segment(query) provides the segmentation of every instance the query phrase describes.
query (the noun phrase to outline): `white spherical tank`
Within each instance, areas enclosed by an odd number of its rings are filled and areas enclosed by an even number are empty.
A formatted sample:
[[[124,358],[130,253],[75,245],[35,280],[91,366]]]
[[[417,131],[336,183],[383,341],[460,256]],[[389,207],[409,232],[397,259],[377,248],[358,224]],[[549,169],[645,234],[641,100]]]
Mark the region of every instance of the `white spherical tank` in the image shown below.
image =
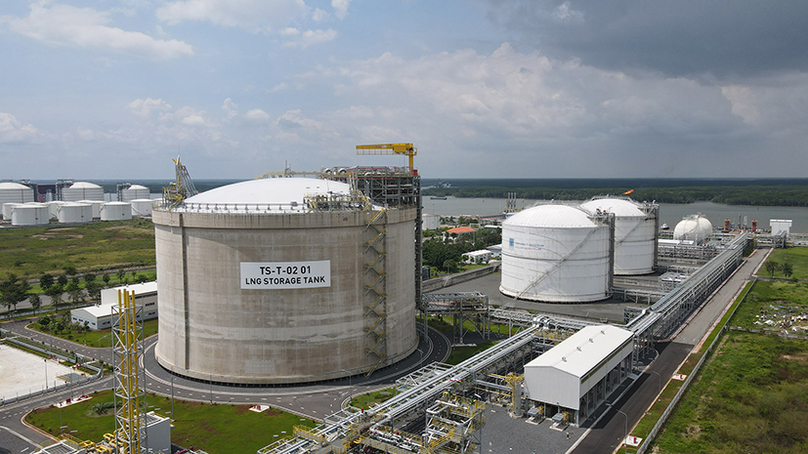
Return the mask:
[[[336,210],[308,210],[307,200],[351,197],[349,184],[308,178],[256,179],[219,188],[189,198],[175,208],[154,207],[152,218],[155,226],[160,337],[155,351],[158,362],[165,368],[185,376],[228,383],[271,384],[312,382],[360,374],[404,359],[418,347],[415,326],[415,206],[382,211],[376,207],[367,210],[360,204]],[[383,227],[368,225],[383,219]]]
[[[613,231],[609,223],[610,216],[593,216],[580,208],[561,205],[541,205],[520,212],[503,221],[502,234],[502,273],[500,291],[506,295],[534,301],[573,303],[603,300],[611,295]]]
[[[30,203],[26,204],[18,204],[12,208],[12,212],[11,221],[13,226],[30,226],[47,225],[50,221],[49,211],[47,205],[35,203]]]
[[[132,207],[130,203],[126,202],[108,202],[101,205],[100,216],[101,221],[128,220],[132,218]]]
[[[93,183],[87,182],[77,182],[67,188],[62,189],[62,201],[69,202],[76,202],[83,200],[103,201],[104,197],[103,188]]]
[[[33,191],[29,186],[14,182],[0,182],[0,205],[7,203],[26,203],[35,201]]]
[[[20,203],[12,203],[6,202],[8,203],[3,203],[2,207],[3,209],[3,220],[7,221],[11,221],[12,219],[12,212],[14,207],[18,205],[20,205]]]
[[[133,217],[150,217],[152,214],[152,207],[157,201],[150,199],[138,199],[134,200],[131,200],[132,209],[132,213]]]
[[[674,233],[674,240],[680,240],[693,241],[698,243],[709,237],[713,231],[713,227],[710,221],[705,217],[699,214],[686,217],[675,226]]]
[[[135,184],[121,191],[122,199],[121,201],[127,202],[131,202],[135,200],[142,199],[150,199],[150,191],[147,187],[140,185]]]
[[[92,218],[96,219],[100,218],[100,214],[101,206],[106,202],[95,200],[82,200],[77,203],[90,204],[92,208]]]
[[[74,202],[69,202],[58,206],[57,213],[57,218],[58,222],[64,224],[87,223],[92,222],[93,218],[92,205],[90,204]]]
[[[632,200],[612,198],[591,199],[580,206],[591,213],[599,211],[614,214],[615,219],[614,260],[614,275],[640,275],[654,272],[656,262],[655,257],[656,251],[658,206],[645,203],[638,203]]]

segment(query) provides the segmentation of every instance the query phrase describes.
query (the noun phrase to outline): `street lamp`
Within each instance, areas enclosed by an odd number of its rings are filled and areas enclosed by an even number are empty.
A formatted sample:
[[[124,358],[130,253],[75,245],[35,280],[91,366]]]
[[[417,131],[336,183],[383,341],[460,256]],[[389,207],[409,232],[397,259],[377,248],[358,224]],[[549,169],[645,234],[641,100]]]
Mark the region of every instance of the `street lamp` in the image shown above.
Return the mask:
[[[657,372],[649,369],[648,372],[655,374],[658,378],[658,390],[657,397],[659,397],[659,395],[661,392],[661,375]]]
[[[209,376],[210,390],[210,404],[213,405],[213,401],[212,382],[212,373],[215,373],[216,371],[215,367],[210,374]]]
[[[627,414],[615,408],[615,411],[621,414],[625,417],[625,434],[623,440],[621,444],[625,444],[627,440],[627,426],[628,418]]]

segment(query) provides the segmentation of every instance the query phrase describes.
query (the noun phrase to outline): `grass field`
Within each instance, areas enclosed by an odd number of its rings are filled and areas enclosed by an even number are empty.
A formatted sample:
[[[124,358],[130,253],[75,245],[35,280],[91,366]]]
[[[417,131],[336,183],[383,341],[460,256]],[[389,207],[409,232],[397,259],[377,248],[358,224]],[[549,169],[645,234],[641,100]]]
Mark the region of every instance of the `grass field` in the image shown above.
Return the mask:
[[[249,405],[214,405],[176,400],[172,442],[185,447],[193,446],[210,453],[221,454],[253,452],[285,436],[293,434],[293,425],[315,426],[314,421],[274,409],[259,413],[249,411]],[[72,434],[82,440],[100,441],[105,433],[113,432],[114,416],[109,410],[102,416],[93,411],[93,405],[113,401],[111,390],[95,394],[89,401],[65,407],[61,411],[62,425],[66,425],[65,432],[77,431]],[[60,434],[60,409],[53,407],[37,410],[26,417],[26,421],[54,435]],[[171,399],[148,394],[146,401],[149,409],[166,416],[171,414]]]
[[[804,279],[808,278],[808,248],[804,247],[793,247],[795,248],[777,249],[773,251],[768,260],[772,260],[780,264],[789,263],[793,266],[793,274],[791,277],[795,279]],[[768,276],[769,274],[764,267],[759,271],[762,276]],[[773,277],[785,277],[781,271],[776,271]]]
[[[155,264],[154,241],[154,230],[152,222],[147,219],[135,219],[127,221],[108,221],[92,224],[64,226],[58,225],[0,230],[0,278],[4,278],[8,273],[13,273],[20,277],[36,278],[45,273],[61,273],[64,268],[73,267],[80,271],[102,269],[115,269],[122,266],[146,266]]]
[[[356,396],[351,399],[350,405],[357,408],[367,409],[376,404],[378,404],[390,399],[396,395],[395,388],[390,387],[386,389]]]
[[[111,329],[107,329],[95,331],[89,331],[81,334],[71,331],[57,333],[42,330],[38,323],[35,322],[27,326],[28,328],[80,344],[89,347],[111,347],[110,342],[112,342]],[[154,319],[143,322],[144,335],[144,339],[150,337],[158,332],[158,319]]]
[[[767,453],[787,453],[808,452],[808,388],[808,340],[782,338],[776,335],[729,332],[724,335],[718,348],[707,361],[668,421],[663,432],[658,438],[653,453],[727,453],[744,452]],[[731,325],[748,327],[759,313],[772,303],[805,305],[808,294],[805,284],[789,282],[767,282],[759,281],[753,287],[730,321]],[[692,354],[688,362],[698,360]]]

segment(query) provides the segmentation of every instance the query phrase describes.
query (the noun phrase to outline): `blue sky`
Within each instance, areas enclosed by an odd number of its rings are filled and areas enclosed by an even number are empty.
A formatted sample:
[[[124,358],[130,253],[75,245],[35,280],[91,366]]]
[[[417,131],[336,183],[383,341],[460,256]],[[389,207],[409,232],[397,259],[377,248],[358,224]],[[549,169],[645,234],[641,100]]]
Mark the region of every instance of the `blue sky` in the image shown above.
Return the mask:
[[[354,145],[364,143],[412,142],[419,148],[416,165],[425,177],[804,177],[808,162],[808,52],[808,3],[796,1],[755,2],[746,0],[654,2],[635,0],[526,1],[208,0],[6,1],[0,7],[0,179],[172,178],[172,158],[179,154],[195,178],[251,178],[290,163],[293,169],[308,170],[337,165],[405,165],[402,157],[356,157]]]

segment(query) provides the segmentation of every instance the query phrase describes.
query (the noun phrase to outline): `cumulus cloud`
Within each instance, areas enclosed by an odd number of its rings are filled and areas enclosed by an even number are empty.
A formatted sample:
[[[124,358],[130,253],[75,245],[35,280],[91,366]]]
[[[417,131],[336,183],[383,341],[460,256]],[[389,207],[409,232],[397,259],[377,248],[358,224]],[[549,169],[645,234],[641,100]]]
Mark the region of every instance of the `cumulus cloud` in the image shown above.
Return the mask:
[[[282,91],[288,88],[288,84],[287,84],[283,82],[274,86],[270,89],[267,91],[270,93],[274,93]]]
[[[148,117],[152,112],[159,111],[166,111],[171,109],[171,105],[168,104],[161,99],[157,99],[147,98],[146,100],[138,99],[127,105],[128,109],[135,114],[144,117]]]
[[[343,19],[346,17],[348,8],[350,4],[351,0],[332,0],[331,5],[335,10],[335,14],[339,19]]]
[[[174,40],[159,40],[140,32],[127,31],[107,25],[111,22],[109,13],[96,11],[90,8],[77,8],[69,5],[53,4],[49,5],[43,2],[30,4],[30,14],[23,18],[7,16],[0,17],[0,22],[5,23],[9,29],[15,32],[46,43],[98,49],[134,54],[160,60],[166,60],[194,54],[192,46],[182,41]]]
[[[21,143],[31,141],[39,136],[40,132],[32,125],[21,122],[12,114],[0,112],[0,143]]]
[[[285,42],[282,46],[304,49],[312,45],[319,44],[330,41],[336,38],[337,32],[331,28],[327,30],[308,30],[304,32],[291,34],[286,36],[294,36],[294,40]]]
[[[285,26],[293,20],[305,16],[308,10],[303,0],[179,0],[170,2],[164,6],[157,9],[156,13],[159,20],[171,24],[175,24],[185,21],[207,21],[219,25],[242,28],[255,32]]]
[[[228,96],[223,103],[222,109],[225,113],[227,118],[231,119],[238,114],[238,105],[236,104]]]
[[[245,113],[244,117],[248,120],[258,123],[268,121],[270,117],[266,112],[260,109],[253,109]]]
[[[319,22],[327,18],[329,14],[325,11],[319,8],[315,8],[314,12],[312,14],[312,18],[315,22]]]

